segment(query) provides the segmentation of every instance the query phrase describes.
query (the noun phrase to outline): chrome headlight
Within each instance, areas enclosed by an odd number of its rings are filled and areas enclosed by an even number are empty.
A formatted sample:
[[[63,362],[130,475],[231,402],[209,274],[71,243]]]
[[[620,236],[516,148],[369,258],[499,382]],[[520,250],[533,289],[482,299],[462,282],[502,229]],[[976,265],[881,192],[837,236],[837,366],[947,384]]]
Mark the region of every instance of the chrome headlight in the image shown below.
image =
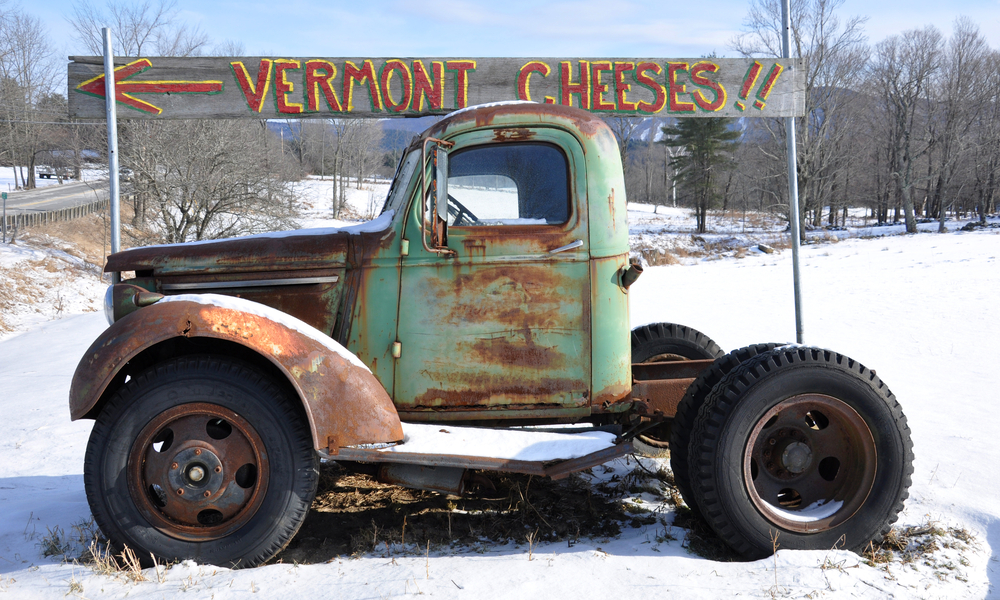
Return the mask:
[[[114,313],[113,292],[114,288],[114,284],[108,286],[107,290],[104,297],[104,312],[109,325],[113,324],[115,320]]]

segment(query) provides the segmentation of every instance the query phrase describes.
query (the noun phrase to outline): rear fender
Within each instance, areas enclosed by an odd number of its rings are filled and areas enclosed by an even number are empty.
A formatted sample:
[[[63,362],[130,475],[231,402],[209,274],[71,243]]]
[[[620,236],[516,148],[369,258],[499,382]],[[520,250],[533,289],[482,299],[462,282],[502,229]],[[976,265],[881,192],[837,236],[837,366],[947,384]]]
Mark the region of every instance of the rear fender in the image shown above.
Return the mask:
[[[131,361],[153,347],[176,338],[210,338],[239,344],[268,360],[283,374],[301,401],[309,421],[315,449],[319,450],[364,444],[397,442],[403,438],[400,420],[390,397],[379,382],[359,359],[320,331],[287,314],[257,303],[237,298],[207,294],[170,296],[117,320],[89,348],[76,369],[70,391],[71,419],[96,418],[100,402],[117,389],[116,378]]]

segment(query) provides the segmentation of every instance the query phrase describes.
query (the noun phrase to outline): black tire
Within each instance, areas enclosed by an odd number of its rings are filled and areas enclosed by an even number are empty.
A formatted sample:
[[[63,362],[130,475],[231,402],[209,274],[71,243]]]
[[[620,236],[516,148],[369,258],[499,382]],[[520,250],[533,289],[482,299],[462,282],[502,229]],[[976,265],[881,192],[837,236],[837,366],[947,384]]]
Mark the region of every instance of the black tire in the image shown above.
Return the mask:
[[[689,447],[692,429],[697,415],[707,396],[719,381],[742,363],[763,353],[786,344],[772,343],[761,343],[740,348],[716,359],[709,369],[704,370],[687,390],[679,405],[671,426],[670,441],[670,463],[675,479],[675,485],[689,508],[696,509],[697,504],[691,489],[688,465]]]
[[[724,351],[708,336],[690,327],[671,323],[656,323],[634,328],[631,333],[631,359],[633,363],[649,362],[654,359],[671,360],[685,360],[714,359],[723,355]]]
[[[261,564],[276,554],[292,539],[306,517],[317,488],[319,459],[313,448],[306,416],[285,388],[244,362],[216,357],[198,356],[178,358],[159,364],[132,378],[114,395],[98,417],[89,440],[84,469],[86,494],[97,525],[119,551],[127,544],[145,562],[151,554],[165,561],[191,560],[222,566],[246,567]]]
[[[708,336],[690,327],[671,323],[657,323],[634,328],[631,334],[631,359],[633,363],[660,361],[713,359],[724,355],[724,351]],[[634,440],[633,446],[640,455],[653,458],[666,458],[671,455],[670,440],[672,425],[665,424],[653,428]]]
[[[705,400],[691,434],[689,465],[693,493],[704,519],[725,542],[742,555],[753,560],[772,553],[775,542],[784,549],[828,549],[834,547],[858,549],[886,534],[903,506],[911,480],[913,454],[909,428],[896,398],[874,372],[848,357],[826,350],[788,345],[762,354],[736,367],[717,384]]]

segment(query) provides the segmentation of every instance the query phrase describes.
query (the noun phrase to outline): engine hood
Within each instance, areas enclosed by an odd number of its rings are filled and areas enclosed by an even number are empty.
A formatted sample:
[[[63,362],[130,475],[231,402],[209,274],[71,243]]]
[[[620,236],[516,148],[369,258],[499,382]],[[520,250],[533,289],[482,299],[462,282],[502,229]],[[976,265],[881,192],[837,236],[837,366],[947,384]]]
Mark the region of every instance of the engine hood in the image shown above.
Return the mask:
[[[230,239],[139,247],[116,253],[108,257],[104,272],[132,271],[155,276],[188,275],[211,275],[225,273],[247,273],[310,269],[328,269],[346,266],[352,243],[360,244],[361,255],[367,254],[363,248],[383,245],[392,238],[391,222],[393,214],[390,210],[373,221],[348,227],[307,229],[262,234]]]

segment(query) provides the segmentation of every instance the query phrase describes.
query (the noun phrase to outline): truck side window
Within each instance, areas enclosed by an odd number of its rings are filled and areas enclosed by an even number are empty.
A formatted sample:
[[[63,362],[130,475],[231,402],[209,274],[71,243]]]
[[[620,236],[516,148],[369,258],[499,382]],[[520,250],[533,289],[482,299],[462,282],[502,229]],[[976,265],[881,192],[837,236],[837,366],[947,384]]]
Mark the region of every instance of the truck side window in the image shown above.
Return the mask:
[[[481,146],[454,152],[449,157],[449,225],[458,226],[530,225],[564,224],[569,218],[569,171],[567,158],[557,146],[541,143],[517,143]]]

